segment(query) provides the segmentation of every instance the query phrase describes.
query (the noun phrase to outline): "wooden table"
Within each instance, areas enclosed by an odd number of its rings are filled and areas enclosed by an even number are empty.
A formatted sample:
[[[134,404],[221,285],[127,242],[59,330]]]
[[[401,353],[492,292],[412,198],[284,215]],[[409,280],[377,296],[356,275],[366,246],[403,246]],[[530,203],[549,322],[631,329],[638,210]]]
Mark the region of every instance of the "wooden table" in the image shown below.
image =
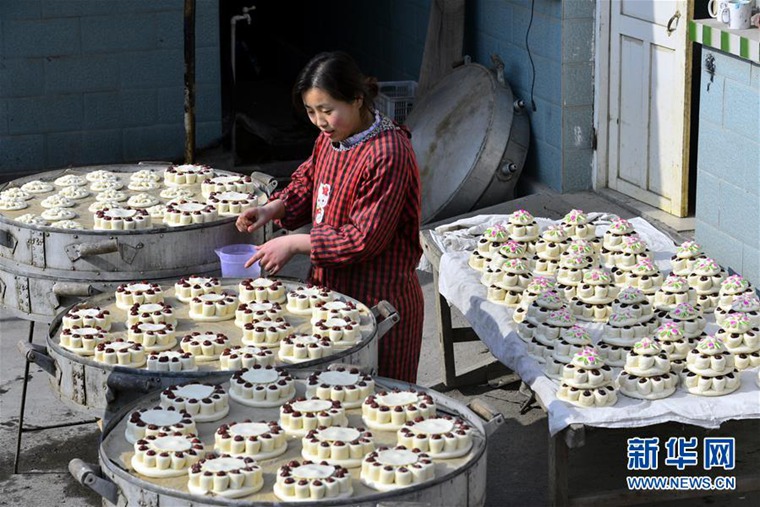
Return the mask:
[[[592,506],[633,505],[656,501],[671,500],[720,494],[720,491],[668,491],[668,498],[663,498],[662,491],[632,491],[625,489],[575,496],[570,495],[568,480],[570,449],[576,449],[585,445],[586,431],[584,424],[572,424],[553,436],[549,434],[548,441],[549,454],[548,458],[549,504],[557,506]],[[431,263],[435,288],[439,288],[439,265],[443,253],[432,237],[431,231],[440,225],[476,215],[508,214],[518,209],[526,209],[534,215],[559,220],[570,210],[576,208],[590,211],[603,211],[616,214],[622,218],[631,218],[635,215],[629,211],[590,193],[557,195],[551,194],[537,194],[480,210],[428,225],[421,233],[421,241],[425,257]],[[435,303],[438,334],[443,361],[443,383],[448,387],[456,387],[481,383],[504,372],[507,368],[499,363],[457,374],[455,364],[454,344],[481,340],[471,327],[454,327],[448,301],[438,292]],[[737,477],[737,489],[725,493],[735,493],[760,490],[760,473],[756,475]],[[538,396],[534,398],[543,410],[548,411]],[[757,425],[757,421],[751,420],[747,423]]]

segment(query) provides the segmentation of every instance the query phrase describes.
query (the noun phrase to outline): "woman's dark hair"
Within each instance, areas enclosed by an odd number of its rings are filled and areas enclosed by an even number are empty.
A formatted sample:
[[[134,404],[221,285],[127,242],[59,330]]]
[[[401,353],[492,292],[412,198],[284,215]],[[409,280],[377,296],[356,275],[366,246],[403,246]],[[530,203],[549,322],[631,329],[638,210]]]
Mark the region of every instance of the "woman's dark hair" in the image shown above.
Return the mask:
[[[312,88],[318,88],[323,90],[336,100],[350,103],[360,97],[363,99],[363,109],[370,111],[374,110],[374,98],[378,92],[377,80],[365,76],[351,57],[345,52],[336,51],[319,53],[311,59],[301,71],[293,88],[293,103],[298,110],[303,108],[302,94]]]

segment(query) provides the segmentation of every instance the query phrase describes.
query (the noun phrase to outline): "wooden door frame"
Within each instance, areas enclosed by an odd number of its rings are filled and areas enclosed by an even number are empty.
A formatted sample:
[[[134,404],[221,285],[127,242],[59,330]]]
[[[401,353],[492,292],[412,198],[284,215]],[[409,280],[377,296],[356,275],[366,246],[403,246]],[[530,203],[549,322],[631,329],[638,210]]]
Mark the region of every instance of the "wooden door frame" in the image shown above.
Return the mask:
[[[596,50],[595,63],[593,121],[596,136],[592,170],[592,183],[594,190],[606,188],[608,184],[609,153],[608,149],[609,137],[608,125],[609,107],[610,36],[611,8],[611,2],[604,0],[596,0],[595,31],[596,40],[595,45]]]
[[[595,30],[596,42],[594,90],[594,114],[593,119],[596,138],[592,169],[592,183],[594,190],[608,188],[609,158],[609,131],[608,126],[609,106],[609,98],[611,34],[611,2],[607,0],[596,0]],[[690,146],[691,140],[691,110],[693,97],[691,95],[691,82],[693,78],[692,57],[692,48],[688,39],[688,23],[693,17],[695,9],[694,0],[686,0],[686,11],[681,21],[687,25],[686,35],[687,39],[685,69],[686,74],[683,133],[684,141],[682,156],[681,200],[681,209],[672,214],[676,216],[687,216],[690,198],[689,189]]]

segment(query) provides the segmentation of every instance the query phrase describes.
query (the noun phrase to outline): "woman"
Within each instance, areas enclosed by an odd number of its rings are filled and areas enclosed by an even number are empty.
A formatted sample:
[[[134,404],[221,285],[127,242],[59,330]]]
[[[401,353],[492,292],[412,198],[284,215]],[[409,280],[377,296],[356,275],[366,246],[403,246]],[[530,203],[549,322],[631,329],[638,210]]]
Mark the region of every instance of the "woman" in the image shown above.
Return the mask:
[[[366,78],[346,53],[334,52],[318,54],[302,70],[293,89],[294,103],[305,108],[310,121],[320,129],[312,154],[293,174],[291,184],[273,196],[266,205],[245,210],[237,219],[238,230],[252,232],[272,220],[290,230],[312,223],[311,233],[280,236],[261,245],[248,264],[258,261],[269,273],[276,273],[296,254],[311,255],[310,282],[343,293],[369,305],[388,300],[398,311],[401,321],[380,341],[379,375],[416,383],[423,324],[423,297],[415,269],[422,252],[419,240],[420,202],[420,178],[408,131],[373,109],[373,98],[377,93],[377,85]]]

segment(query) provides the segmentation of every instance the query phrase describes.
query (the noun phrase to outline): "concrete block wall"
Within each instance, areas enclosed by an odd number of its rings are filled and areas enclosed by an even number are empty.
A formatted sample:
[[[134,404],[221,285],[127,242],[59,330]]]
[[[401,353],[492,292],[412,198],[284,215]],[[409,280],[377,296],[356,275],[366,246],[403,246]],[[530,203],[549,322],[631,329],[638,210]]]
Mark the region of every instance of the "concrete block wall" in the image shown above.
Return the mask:
[[[595,0],[535,0],[529,43],[535,67],[534,98],[537,111],[528,111],[531,118],[531,145],[523,174],[559,191],[570,191],[591,188],[593,125],[593,49]],[[364,71],[383,80],[417,80],[425,43],[431,0],[342,0],[309,5],[327,24],[313,42],[312,52],[328,49],[346,49],[355,57]],[[490,54],[497,53],[505,63],[505,75],[516,97],[529,102],[532,70],[525,40],[531,13],[531,0],[469,0],[465,6],[466,16],[464,53],[470,55],[475,62],[491,67]]]
[[[707,255],[713,257],[723,266],[729,267],[745,276],[756,286],[760,285],[760,65],[717,51],[703,48],[702,61],[711,56],[715,59],[715,73],[712,77],[707,73],[706,66],[702,65],[699,119],[699,136],[697,168],[696,223],[695,238],[703,247]]]
[[[516,97],[525,100],[531,121],[531,146],[523,175],[547,185],[556,190],[566,192],[591,188],[593,128],[593,81],[595,0],[475,0],[467,3],[466,50],[479,63],[490,66],[490,54],[497,53],[505,62],[505,75]],[[531,107],[531,89],[533,85],[534,112]],[[532,58],[535,69],[535,85],[533,79]],[[531,24],[531,8],[533,8],[533,19]]]
[[[128,162],[150,159],[181,160],[184,150],[184,69],[183,0],[124,0],[117,2],[109,0],[5,0],[0,3],[0,178],[68,166]],[[196,10],[196,147],[210,145],[221,136],[221,100],[218,4],[217,0],[198,0]]]

